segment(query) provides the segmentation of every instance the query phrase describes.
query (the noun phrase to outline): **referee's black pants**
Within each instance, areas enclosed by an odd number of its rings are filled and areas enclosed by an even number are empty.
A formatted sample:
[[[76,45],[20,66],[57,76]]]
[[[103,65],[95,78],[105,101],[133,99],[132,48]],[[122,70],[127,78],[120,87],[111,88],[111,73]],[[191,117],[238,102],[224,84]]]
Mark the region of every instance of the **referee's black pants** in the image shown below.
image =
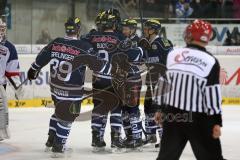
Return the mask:
[[[188,141],[189,141],[192,148],[194,154],[197,160],[223,160],[220,139],[214,139],[212,136],[212,131],[214,124],[211,118],[204,114],[196,113],[192,113],[184,111],[171,107],[167,107],[164,112],[168,116],[169,120],[165,120],[163,123],[163,133],[161,143],[161,148],[157,160],[179,160],[183,150]],[[180,115],[184,115],[185,118],[180,119],[181,122],[176,120],[172,121],[172,117],[176,116],[180,117]],[[186,117],[187,113],[189,115],[186,123]]]

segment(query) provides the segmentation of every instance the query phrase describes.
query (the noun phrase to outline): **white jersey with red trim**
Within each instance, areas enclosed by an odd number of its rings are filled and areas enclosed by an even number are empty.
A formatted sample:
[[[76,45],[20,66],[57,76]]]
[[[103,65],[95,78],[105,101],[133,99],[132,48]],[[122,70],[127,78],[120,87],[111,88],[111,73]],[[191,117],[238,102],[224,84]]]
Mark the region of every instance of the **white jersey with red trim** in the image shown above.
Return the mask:
[[[6,84],[6,77],[18,76],[19,74],[19,63],[18,59],[12,58],[9,48],[0,44],[0,75],[0,85]]]

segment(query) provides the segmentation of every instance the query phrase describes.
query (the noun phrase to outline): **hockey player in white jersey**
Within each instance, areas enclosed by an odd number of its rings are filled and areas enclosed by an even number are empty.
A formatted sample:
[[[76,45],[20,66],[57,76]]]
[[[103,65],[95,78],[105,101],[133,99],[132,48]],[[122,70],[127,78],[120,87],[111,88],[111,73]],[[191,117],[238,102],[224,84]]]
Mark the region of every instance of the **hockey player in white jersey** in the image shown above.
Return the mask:
[[[16,88],[20,85],[19,70],[19,64],[16,50],[14,46],[10,42],[6,40],[6,34],[7,28],[6,24],[3,20],[3,18],[0,18],[0,69],[0,140],[3,140],[10,137],[8,129],[8,110],[7,105],[6,90],[5,92],[6,86],[6,79],[8,79],[14,87],[15,88]],[[21,94],[22,90],[23,89],[19,88],[16,93],[17,93],[17,95]]]

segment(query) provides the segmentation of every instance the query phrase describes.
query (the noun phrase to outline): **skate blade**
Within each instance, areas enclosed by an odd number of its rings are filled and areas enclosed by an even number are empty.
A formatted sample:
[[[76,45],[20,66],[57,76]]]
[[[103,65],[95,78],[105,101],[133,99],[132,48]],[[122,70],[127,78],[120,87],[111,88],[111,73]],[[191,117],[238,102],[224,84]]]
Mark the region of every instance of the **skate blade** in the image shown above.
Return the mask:
[[[53,147],[46,147],[44,150],[44,152],[48,153],[51,152],[51,148]]]
[[[66,150],[62,153],[52,152],[51,157],[52,158],[70,158],[73,151],[74,150],[70,148],[66,148],[68,149],[64,149]]]
[[[117,148],[111,148],[111,153],[119,154],[124,153],[128,152],[127,151],[126,148],[119,148],[115,147]]]
[[[148,144],[144,144],[143,147],[144,148],[155,148],[155,145],[157,144],[153,143],[146,143]]]
[[[144,144],[143,149],[144,147],[144,151],[149,152],[159,152],[160,148],[155,146],[157,145],[155,144],[148,144],[146,147]]]
[[[127,148],[127,152],[143,152],[143,147],[137,147],[135,148]]]
[[[52,153],[51,158],[65,158],[65,153]]]
[[[94,153],[98,153],[105,152],[105,147],[93,147],[92,153],[93,152]]]

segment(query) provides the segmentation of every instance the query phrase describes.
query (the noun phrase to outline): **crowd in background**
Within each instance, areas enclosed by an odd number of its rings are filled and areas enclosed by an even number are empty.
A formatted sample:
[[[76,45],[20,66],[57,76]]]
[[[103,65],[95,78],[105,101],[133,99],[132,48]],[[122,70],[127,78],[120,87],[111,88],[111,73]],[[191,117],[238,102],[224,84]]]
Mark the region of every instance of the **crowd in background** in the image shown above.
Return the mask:
[[[165,18],[200,18],[198,17],[205,18],[240,18],[240,0],[143,0],[144,12],[144,16],[146,17],[150,17],[154,16],[159,15],[158,17]],[[138,8],[138,0],[121,0],[121,1],[124,5],[125,6],[129,8]]]
[[[202,18],[240,18],[240,0],[172,0],[172,2],[171,6],[173,7],[172,12],[173,10],[173,15],[176,15],[176,17],[181,17],[186,18],[190,17],[197,18],[201,17]]]

